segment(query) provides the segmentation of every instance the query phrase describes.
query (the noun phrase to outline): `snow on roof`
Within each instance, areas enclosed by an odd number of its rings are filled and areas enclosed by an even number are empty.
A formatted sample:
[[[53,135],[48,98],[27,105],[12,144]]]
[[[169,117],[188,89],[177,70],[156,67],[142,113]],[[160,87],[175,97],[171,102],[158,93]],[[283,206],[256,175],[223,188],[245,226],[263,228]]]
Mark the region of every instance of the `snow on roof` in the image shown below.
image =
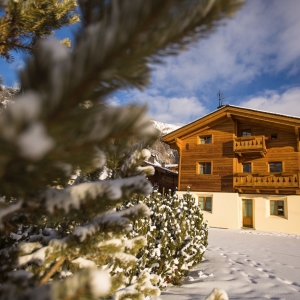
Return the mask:
[[[157,165],[154,163],[152,163],[148,161],[143,161],[148,165],[150,165],[156,168],[158,168],[164,170],[169,173],[172,173],[177,175],[178,173],[179,172],[175,172],[171,170],[166,167],[162,167],[161,165]]]
[[[171,168],[178,167],[178,164],[166,164],[165,167],[167,168]]]

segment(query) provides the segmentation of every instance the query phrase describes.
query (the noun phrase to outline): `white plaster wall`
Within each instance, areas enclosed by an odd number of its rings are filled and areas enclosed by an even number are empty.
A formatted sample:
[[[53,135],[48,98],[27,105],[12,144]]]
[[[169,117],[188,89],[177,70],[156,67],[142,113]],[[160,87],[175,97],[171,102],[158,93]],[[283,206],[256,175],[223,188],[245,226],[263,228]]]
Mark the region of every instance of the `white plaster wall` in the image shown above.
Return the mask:
[[[227,193],[222,193],[200,192],[190,191],[190,193],[197,201],[199,196],[203,196],[212,197],[212,212],[203,211],[205,221],[207,220],[210,227],[219,227],[239,229],[242,228],[242,218],[243,214],[242,209],[242,199],[253,199],[253,229],[264,231],[271,231],[289,233],[300,234],[300,195],[292,195],[288,196],[282,195],[265,195],[249,194]],[[285,217],[270,215],[270,200],[285,200]],[[179,191],[176,193],[180,196],[186,193],[186,191]]]
[[[254,195],[240,195],[241,199],[247,198],[248,199],[253,199],[254,212],[254,229],[258,230],[267,231],[274,231],[279,232],[300,234],[300,196],[298,195],[284,196],[286,195],[260,195],[262,196]],[[280,216],[276,216],[270,215],[270,200],[283,200],[285,203],[285,213],[284,217]]]
[[[238,193],[222,193],[200,192],[195,192],[191,191],[190,193],[197,201],[199,196],[203,196],[212,197],[212,212],[203,211],[204,217],[204,221],[208,220],[208,225],[212,227],[236,228],[240,228],[240,216],[239,218],[240,210],[240,199]],[[177,193],[179,196],[186,193],[186,191],[184,192],[178,191]]]

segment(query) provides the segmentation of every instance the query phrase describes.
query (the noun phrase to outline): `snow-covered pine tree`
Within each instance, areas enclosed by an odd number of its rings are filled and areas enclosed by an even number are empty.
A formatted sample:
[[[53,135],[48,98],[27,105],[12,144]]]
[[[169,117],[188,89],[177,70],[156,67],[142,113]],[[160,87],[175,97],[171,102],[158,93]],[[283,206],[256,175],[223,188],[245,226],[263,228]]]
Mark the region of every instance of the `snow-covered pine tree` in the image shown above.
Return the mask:
[[[141,273],[146,273],[158,275],[158,285],[163,289],[168,283],[179,284],[190,269],[200,263],[207,246],[208,228],[207,223],[203,221],[203,214],[199,206],[188,192],[182,197],[172,196],[171,193],[163,195],[155,191],[150,196],[146,197],[137,196],[129,202],[123,204],[120,209],[131,207],[139,203],[144,203],[150,208],[150,217],[137,220],[134,222],[132,231],[128,235],[131,239],[137,236],[144,235],[147,239],[147,246],[141,248],[137,256],[137,264],[131,275],[133,277]]]
[[[77,5],[76,0],[37,0],[18,0],[20,1],[10,0],[6,1],[0,1],[0,9],[2,5],[3,12],[0,13],[0,57],[4,58],[8,61],[12,61],[14,58],[11,51],[27,53],[32,53],[33,50],[37,42],[40,38],[44,38],[53,34],[53,30],[79,22],[79,15],[75,13]],[[67,46],[70,46],[70,40],[67,38],[61,41]],[[7,2],[6,5],[1,4]]]
[[[154,0],[150,1],[134,0],[78,0],[83,24],[76,35],[74,48],[69,51],[54,39],[40,41],[33,51],[33,57],[28,59],[24,69],[19,75],[23,93],[14,98],[15,103],[0,113],[0,207],[0,284],[0,299],[98,299],[102,297],[110,297],[126,283],[122,273],[111,276],[108,270],[110,259],[121,259],[124,269],[134,266],[132,254],[145,243],[145,239],[136,237],[132,242],[121,239],[131,223],[150,214],[146,205],[140,204],[126,210],[117,212],[113,209],[120,203],[135,194],[148,195],[152,188],[144,175],[131,176],[142,172],[135,164],[134,155],[125,168],[130,177],[103,181],[86,182],[65,188],[70,175],[79,166],[84,173],[92,173],[106,164],[105,151],[111,142],[121,139],[150,141],[157,135],[145,114],[146,108],[133,105],[126,107],[110,107],[105,104],[106,96],[121,88],[143,88],[149,83],[150,65],[159,62],[164,55],[176,54],[187,45],[212,29],[216,21],[231,14],[237,7],[237,0],[205,0],[201,1],[181,0]],[[156,279],[142,273],[126,294],[121,293],[119,299],[131,298],[142,299],[145,294],[158,293],[152,285]]]

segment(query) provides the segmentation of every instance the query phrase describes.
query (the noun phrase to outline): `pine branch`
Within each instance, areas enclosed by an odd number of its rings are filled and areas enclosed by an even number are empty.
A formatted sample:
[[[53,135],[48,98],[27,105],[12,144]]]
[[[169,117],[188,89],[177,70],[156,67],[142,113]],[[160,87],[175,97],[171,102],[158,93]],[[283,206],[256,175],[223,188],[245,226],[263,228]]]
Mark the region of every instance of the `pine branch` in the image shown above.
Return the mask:
[[[53,35],[52,31],[60,28],[64,26],[68,26],[79,21],[79,16],[75,14],[76,4],[76,0],[65,0],[61,1],[55,0],[47,0],[33,1],[35,0],[19,1],[9,0],[5,7],[5,11],[2,17],[0,17],[0,57],[6,58],[10,62],[13,58],[10,52],[13,51],[22,51],[26,53],[32,53],[38,39]]]
[[[150,64],[161,63],[163,56],[176,54],[199,37],[208,33],[218,25],[218,21],[235,10],[238,0],[164,0],[145,1],[141,0],[80,0],[84,23],[76,38],[74,49],[68,50],[57,41],[50,39],[36,42],[58,26],[72,23],[75,19],[54,0],[49,1],[41,0],[16,1],[10,0],[5,18],[1,18],[0,50],[7,58],[16,43],[20,43],[19,50],[33,46],[33,57],[27,60],[26,65],[20,76],[23,91],[15,99],[14,103],[0,114],[0,194],[17,204],[12,208],[4,203],[0,216],[5,232],[10,224],[16,228],[15,232],[0,237],[0,258],[2,263],[8,256],[12,259],[1,265],[1,280],[0,299],[26,299],[41,294],[46,299],[72,299],[80,297],[111,297],[123,284],[133,284],[133,291],[124,290],[122,295],[139,298],[145,293],[157,295],[158,289],[152,286],[149,275],[144,273],[132,283],[135,266],[134,251],[143,245],[143,239],[126,243],[118,243],[125,230],[136,224],[147,234],[147,228],[141,225],[150,214],[172,215],[172,209],[166,205],[154,207],[151,211],[143,204],[131,204],[129,209],[121,211],[108,211],[122,201],[131,199],[133,194],[148,195],[152,192],[151,184],[142,176],[86,183],[66,187],[68,179],[74,170],[79,168],[86,172],[94,172],[108,164],[110,157],[104,154],[106,150],[113,149],[113,156],[110,163],[115,164],[117,176],[129,176],[144,172],[138,165],[148,154],[141,152],[141,146],[152,142],[158,135],[145,115],[146,107],[133,106],[112,108],[105,105],[106,95],[122,88],[145,88],[149,82],[151,69]],[[167,229],[173,233],[178,225],[182,230],[176,237],[177,248],[172,247],[176,254],[189,258],[195,250],[184,235],[198,220],[188,223],[187,214],[191,206],[186,208],[174,201],[174,209],[183,221],[179,224],[170,221]],[[76,274],[69,278],[36,288],[32,288],[35,284],[47,282],[63,264]],[[35,274],[32,280],[21,281],[25,286],[20,286],[6,275],[14,270],[21,271],[25,268]],[[78,271],[82,263],[110,268],[111,273],[88,269]],[[60,4],[71,5],[75,0],[63,0]],[[152,253],[154,257],[161,250],[155,248]],[[40,278],[46,269],[47,274]],[[156,245],[157,236],[152,244]],[[172,271],[176,269],[173,262]],[[125,275],[130,274],[128,281]],[[30,24],[32,31],[27,29]]]
[[[55,263],[51,268],[48,273],[44,276],[40,282],[41,285],[45,284],[57,271],[59,269],[66,259],[65,255],[64,257],[63,255],[59,260],[55,262]]]

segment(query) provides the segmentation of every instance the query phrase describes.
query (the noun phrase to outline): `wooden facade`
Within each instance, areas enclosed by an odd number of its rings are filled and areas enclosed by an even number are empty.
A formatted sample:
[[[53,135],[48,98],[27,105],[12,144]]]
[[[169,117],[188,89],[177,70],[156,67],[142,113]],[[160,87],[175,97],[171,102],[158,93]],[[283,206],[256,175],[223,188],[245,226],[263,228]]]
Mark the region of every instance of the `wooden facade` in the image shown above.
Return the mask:
[[[219,192],[229,192],[260,194],[286,194],[293,195],[300,194],[300,173],[299,138],[300,118],[227,105],[220,109],[193,122],[163,137],[164,142],[168,143],[173,148],[178,150],[180,158],[179,167],[178,190],[186,190],[188,186],[194,191]]]
[[[155,171],[154,175],[148,177],[148,179],[151,183],[153,187],[153,189],[157,190],[162,194],[171,192],[171,194],[173,194],[177,191],[178,177],[178,173],[167,168],[162,166],[156,165],[150,162],[145,161],[143,165],[148,165],[154,167]]]

